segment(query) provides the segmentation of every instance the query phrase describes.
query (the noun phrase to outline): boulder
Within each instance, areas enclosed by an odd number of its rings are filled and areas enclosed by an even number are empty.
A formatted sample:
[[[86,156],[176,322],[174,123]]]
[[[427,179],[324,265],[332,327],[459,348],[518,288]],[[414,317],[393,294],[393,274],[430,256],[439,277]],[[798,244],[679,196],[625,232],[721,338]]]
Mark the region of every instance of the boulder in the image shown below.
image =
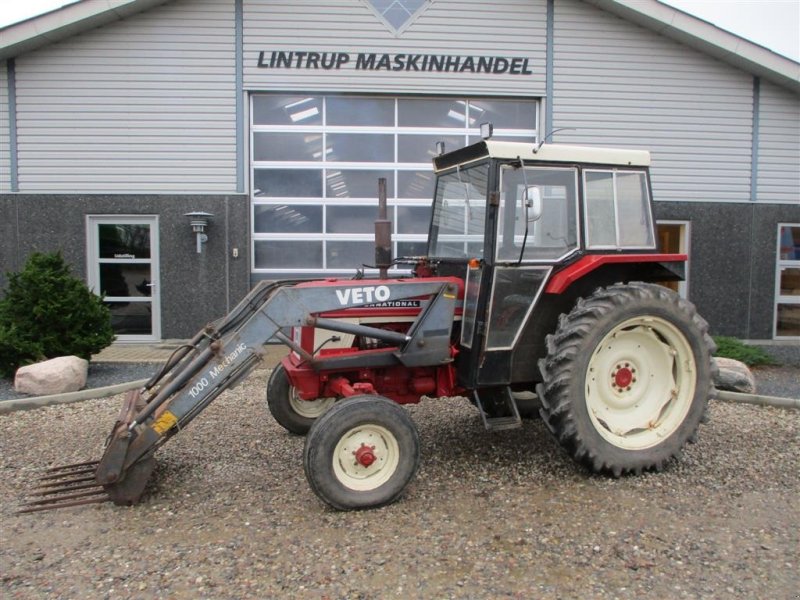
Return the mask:
[[[88,361],[75,356],[66,356],[52,359],[19,368],[16,372],[14,383],[15,391],[28,395],[39,396],[78,391],[86,385],[88,370]]]
[[[717,389],[735,392],[752,394],[756,391],[755,381],[751,371],[746,364],[736,360],[718,357],[713,360],[715,360],[719,371],[714,381],[714,383]]]

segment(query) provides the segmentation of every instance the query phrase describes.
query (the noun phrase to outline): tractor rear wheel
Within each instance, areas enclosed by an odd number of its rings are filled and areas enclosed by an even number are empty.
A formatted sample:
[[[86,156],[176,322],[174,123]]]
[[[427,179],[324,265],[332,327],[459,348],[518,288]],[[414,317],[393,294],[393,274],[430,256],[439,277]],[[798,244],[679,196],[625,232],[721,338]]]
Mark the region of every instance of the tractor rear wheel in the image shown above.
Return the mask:
[[[557,332],[547,337],[547,356],[538,363],[544,380],[536,389],[542,402],[541,416],[560,443],[575,460],[593,470],[617,476],[653,469],[660,470],[668,460],[678,455],[686,442],[694,439],[712,393],[714,345],[707,332],[708,325],[697,313],[693,305],[666,288],[652,284],[630,283],[598,289],[590,297],[580,300],[568,315],[561,315]]]
[[[407,411],[389,399],[378,396],[363,395],[350,398],[337,404],[315,422],[306,438],[303,460],[306,477],[312,489],[319,498],[336,509],[347,510],[376,507],[388,504],[398,499],[416,473],[420,458],[419,438],[416,428]]]
[[[301,435],[306,435],[314,422],[334,404],[336,398],[320,398],[313,400],[304,400],[300,398],[295,387],[291,385],[283,365],[278,365],[273,371],[268,382],[266,396],[268,407],[274,419],[289,432]]]

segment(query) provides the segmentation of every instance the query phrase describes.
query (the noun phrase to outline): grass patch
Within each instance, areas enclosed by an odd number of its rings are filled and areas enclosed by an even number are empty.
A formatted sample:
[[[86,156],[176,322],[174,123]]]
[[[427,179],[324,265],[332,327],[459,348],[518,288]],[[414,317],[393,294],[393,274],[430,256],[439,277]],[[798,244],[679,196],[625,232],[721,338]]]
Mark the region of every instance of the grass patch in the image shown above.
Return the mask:
[[[760,347],[751,346],[734,337],[716,336],[713,339],[717,346],[717,351],[714,356],[733,359],[742,362],[751,367],[777,364],[775,360]]]

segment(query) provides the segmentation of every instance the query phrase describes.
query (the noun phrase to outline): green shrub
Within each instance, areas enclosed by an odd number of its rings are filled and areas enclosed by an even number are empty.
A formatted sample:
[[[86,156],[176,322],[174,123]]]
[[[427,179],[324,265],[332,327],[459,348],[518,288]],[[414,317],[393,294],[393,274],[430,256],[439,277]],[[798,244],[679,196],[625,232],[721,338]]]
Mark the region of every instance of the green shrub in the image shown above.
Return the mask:
[[[48,358],[69,355],[76,355],[86,359],[110,344],[114,338],[109,309],[103,304],[102,299],[91,292],[81,280],[73,276],[60,253],[35,253],[30,256],[23,269],[17,273],[7,273],[9,284],[0,303],[0,376],[10,376],[20,366]]]
[[[754,366],[775,364],[775,362],[763,349],[756,347],[747,345],[737,338],[721,336],[713,337],[718,349],[715,356],[733,359],[744,363],[749,366]]]

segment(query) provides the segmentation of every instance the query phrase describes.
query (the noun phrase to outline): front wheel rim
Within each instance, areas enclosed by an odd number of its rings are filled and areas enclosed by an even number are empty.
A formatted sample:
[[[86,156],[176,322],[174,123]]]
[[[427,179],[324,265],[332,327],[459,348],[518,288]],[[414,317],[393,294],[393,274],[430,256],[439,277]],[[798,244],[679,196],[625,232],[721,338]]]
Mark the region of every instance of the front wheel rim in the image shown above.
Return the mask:
[[[328,410],[335,402],[336,398],[319,398],[312,400],[304,400],[299,397],[296,388],[290,386],[289,395],[289,403],[293,411],[300,416],[305,418],[314,419],[318,418]]]
[[[357,491],[370,491],[376,489],[388,481],[397,470],[400,462],[400,449],[396,437],[386,428],[373,424],[364,424],[351,429],[341,437],[333,453],[333,470],[338,481],[347,488]]]
[[[586,373],[585,398],[590,418],[595,428],[604,439],[618,447],[630,450],[640,450],[656,446],[670,436],[680,427],[689,411],[695,394],[697,372],[694,355],[686,337],[673,323],[657,317],[646,316],[629,319],[615,326],[596,347],[589,361]]]

